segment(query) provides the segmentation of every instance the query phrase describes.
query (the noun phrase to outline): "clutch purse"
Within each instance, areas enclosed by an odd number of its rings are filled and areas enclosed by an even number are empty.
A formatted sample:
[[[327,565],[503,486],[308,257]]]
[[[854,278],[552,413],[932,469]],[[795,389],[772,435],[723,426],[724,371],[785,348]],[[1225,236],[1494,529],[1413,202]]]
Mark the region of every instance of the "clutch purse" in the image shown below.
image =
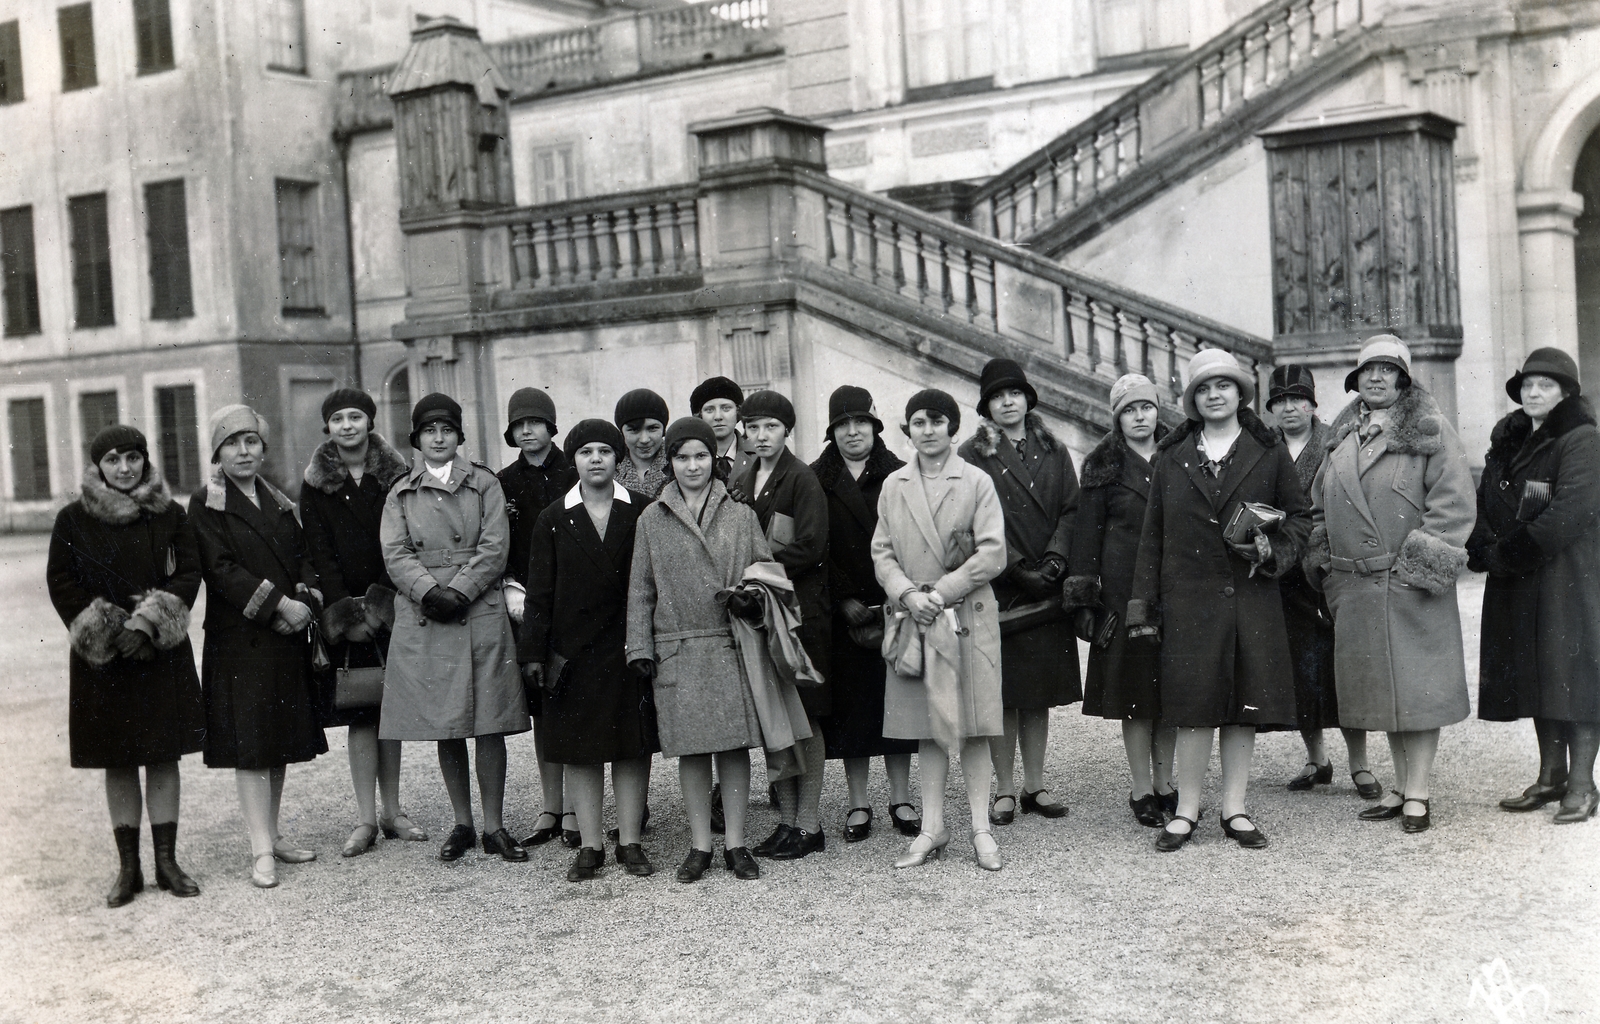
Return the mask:
[[[1284,512],[1264,503],[1252,502],[1245,502],[1240,504],[1224,529],[1224,540],[1231,544],[1246,544],[1251,541],[1252,533],[1257,530],[1264,534],[1273,532],[1279,522],[1287,517]]]
[[[782,513],[774,513],[770,521],[766,532],[766,536],[771,552],[775,555],[792,544],[794,540],[794,521],[792,517]]]
[[[1533,521],[1548,508],[1552,500],[1553,490],[1551,482],[1527,480],[1524,485],[1517,517],[1519,522],[1528,523]]]
[[[381,645],[377,649],[381,666],[375,667],[351,668],[349,664],[350,645],[346,644],[345,665],[336,669],[334,707],[339,710],[351,710],[378,707],[382,702],[385,672]]]
[[[1120,622],[1120,615],[1114,610],[1103,610],[1097,609],[1095,634],[1092,642],[1093,646],[1102,649],[1108,648],[1116,637]]]

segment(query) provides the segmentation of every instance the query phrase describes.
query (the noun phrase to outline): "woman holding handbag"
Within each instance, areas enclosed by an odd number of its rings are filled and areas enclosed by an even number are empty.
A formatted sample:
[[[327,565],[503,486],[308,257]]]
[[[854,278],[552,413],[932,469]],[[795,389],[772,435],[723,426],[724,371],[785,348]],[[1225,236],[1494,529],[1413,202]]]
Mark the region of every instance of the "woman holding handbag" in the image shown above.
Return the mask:
[[[349,763],[358,807],[358,823],[340,851],[344,857],[357,856],[372,848],[381,829],[384,838],[426,842],[428,834],[409,820],[399,804],[401,742],[378,739],[380,703],[346,707],[353,695],[339,693],[341,683],[381,674],[394,620],[394,590],[384,566],[379,534],[384,502],[391,486],[406,473],[407,462],[373,428],[377,406],[366,392],[338,388],[323,401],[324,432],[331,436],[314,451],[304,473],[301,500],[306,541],[325,602],[322,625],[333,667],[331,685],[323,685],[323,725],[330,727],[346,726]],[[383,801],[381,817],[374,795],[375,788]]]

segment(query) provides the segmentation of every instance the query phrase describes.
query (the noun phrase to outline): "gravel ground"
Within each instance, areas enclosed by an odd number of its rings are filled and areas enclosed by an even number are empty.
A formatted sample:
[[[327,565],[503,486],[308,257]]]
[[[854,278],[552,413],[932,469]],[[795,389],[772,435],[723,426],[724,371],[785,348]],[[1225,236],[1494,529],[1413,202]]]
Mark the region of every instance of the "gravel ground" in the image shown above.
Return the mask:
[[[1246,852],[1221,838],[1214,788],[1197,839],[1177,855],[1159,855],[1126,808],[1126,770],[1117,726],[1064,709],[1054,715],[1049,776],[1073,812],[1063,823],[1027,817],[996,833],[1008,865],[997,875],[977,870],[963,835],[954,836],[948,860],[908,872],[891,868],[905,841],[887,827],[881,772],[873,796],[881,824],[868,841],[847,846],[839,836],[846,807],[842,773],[832,761],[823,812],[831,848],[794,865],[764,864],[762,880],[742,884],[718,867],[699,885],[681,886],[670,874],[689,846],[672,764],[656,761],[648,847],[659,874],[636,880],[612,864],[597,882],[565,883],[570,852],[550,845],[519,866],[473,854],[453,866],[432,859],[451,817],[429,744],[407,745],[403,800],[434,843],[386,842],[354,861],[336,855],[354,821],[341,733],[330,733],[331,754],[290,770],[284,803],[285,835],[322,853],[315,864],[280,867],[280,888],[260,891],[248,884],[248,850],[230,772],[205,770],[197,754],[185,759],[180,860],[205,889],[202,898],[180,901],[152,889],[123,910],[103,906],[115,862],[99,773],[67,769],[66,638],[43,589],[44,537],[0,537],[0,710],[0,815],[8,858],[0,883],[0,1022],[591,1020],[1062,1021],[1420,1022],[1600,1019],[1600,987],[1591,971],[1600,947],[1600,902],[1594,876],[1600,824],[1552,828],[1549,813],[1511,817],[1493,805],[1529,782],[1537,766],[1531,726],[1466,722],[1443,733],[1431,832],[1404,837],[1396,824],[1363,822],[1335,735],[1336,785],[1303,795],[1283,790],[1305,753],[1293,733],[1260,737],[1249,804],[1274,845]],[[513,739],[508,820],[523,835],[539,809],[530,737]],[[1475,651],[1481,586],[1462,587],[1469,651]],[[1386,743],[1373,742],[1380,778],[1391,780]],[[757,804],[751,836],[771,828],[771,810]],[[964,806],[955,772],[947,806],[956,821]]]

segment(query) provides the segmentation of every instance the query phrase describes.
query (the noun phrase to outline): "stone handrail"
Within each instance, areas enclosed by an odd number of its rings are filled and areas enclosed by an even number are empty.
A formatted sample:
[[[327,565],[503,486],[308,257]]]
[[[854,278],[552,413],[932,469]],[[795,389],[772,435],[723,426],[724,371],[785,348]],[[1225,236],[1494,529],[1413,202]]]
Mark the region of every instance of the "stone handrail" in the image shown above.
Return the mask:
[[[670,69],[716,59],[730,43],[736,47],[763,39],[771,25],[767,0],[721,0],[714,2],[652,11],[640,16],[641,64],[645,70]]]
[[[536,91],[546,83],[579,77],[597,70],[603,65],[603,53],[599,26],[591,24],[565,30],[507,40],[487,46],[495,63],[515,92]]]
[[[1363,25],[1363,0],[1273,0],[1157,75],[1119,97],[1084,122],[981,186],[972,198],[973,223],[1004,242],[1020,242],[1096,198],[1164,149],[1232,116],[1306,68]]]
[[[509,227],[513,289],[523,291],[585,285],[599,282],[676,276],[697,273],[701,266],[695,186],[690,184],[519,208],[495,215],[492,222]]]

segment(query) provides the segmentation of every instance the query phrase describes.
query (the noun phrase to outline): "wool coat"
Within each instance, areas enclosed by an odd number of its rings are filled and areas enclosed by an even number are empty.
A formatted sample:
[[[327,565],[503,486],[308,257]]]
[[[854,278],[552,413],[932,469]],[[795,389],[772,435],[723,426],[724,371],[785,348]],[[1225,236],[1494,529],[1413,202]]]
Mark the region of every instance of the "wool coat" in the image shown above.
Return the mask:
[[[986,418],[981,419],[975,435],[958,449],[962,458],[990,475],[1002,505],[1006,524],[1007,570],[991,584],[1001,613],[1038,603],[1041,599],[1028,594],[1009,577],[1018,568],[1036,569],[1048,554],[1069,560],[1073,524],[1080,497],[1079,483],[1069,452],[1035,411],[1026,415],[1024,451],[1020,453],[998,425]],[[1005,708],[1039,709],[1075,703],[1083,698],[1076,638],[1071,621],[1063,614],[1052,619],[1002,637],[1003,676],[1002,697]]]
[[[1337,727],[1339,723],[1334,667],[1334,633],[1332,615],[1321,592],[1311,585],[1300,565],[1296,564],[1279,581],[1293,667],[1297,730],[1308,731]],[[1330,428],[1314,416],[1311,435],[1294,462],[1297,475],[1309,495],[1317,473],[1326,457]]]
[[[564,662],[543,698],[543,712],[535,726],[545,760],[563,764],[596,764],[645,757],[659,749],[652,687],[628,666],[626,653],[628,593],[638,517],[651,500],[615,484],[604,538],[600,536],[575,484],[566,496],[543,509],[530,533],[530,559],[524,620],[518,638],[518,662],[544,665],[547,672]]]
[[[658,498],[671,479],[664,444],[642,473],[626,451],[618,453],[616,480],[627,489],[644,494],[653,500]]]
[[[526,586],[531,549],[530,545],[536,522],[545,508],[563,498],[578,481],[578,475],[563,451],[551,443],[542,466],[534,466],[519,452],[514,462],[501,469],[497,476],[505,496],[511,540],[508,561],[508,573],[517,584]]]
[[[737,586],[750,564],[772,557],[753,509],[730,498],[723,482],[713,480],[699,516],[689,510],[678,484],[670,483],[638,517],[628,599],[627,630],[627,661],[650,659],[657,663],[654,688],[661,752],[670,758],[762,746],[762,735],[753,696],[732,636],[725,604],[716,597],[719,592]]]
[[[1156,644],[1128,641],[1125,625],[1152,474],[1152,465],[1129,447],[1120,429],[1113,429],[1085,459],[1081,481],[1082,491],[1075,519],[1069,562],[1070,574],[1063,586],[1063,605],[1069,615],[1083,608],[1117,615],[1117,626],[1107,647],[1091,647],[1085,684],[1083,714],[1110,719],[1152,720],[1159,717],[1160,657]],[[1167,434],[1167,427],[1157,425],[1157,443]]]
[[[759,458],[752,460],[735,484],[747,497],[765,535],[775,515],[783,514],[793,519],[793,540],[772,556],[783,566],[794,589],[801,615],[799,638],[823,685],[800,688],[801,700],[811,718],[827,715],[831,709],[830,665],[831,641],[831,604],[828,591],[829,518],[827,498],[813,471],[785,447],[759,494],[754,489],[760,466]]]
[[[406,462],[378,433],[370,433],[360,483],[352,478],[334,441],[326,441],[314,451],[303,475],[301,511],[307,546],[325,604],[321,625],[334,667],[368,668],[382,665],[394,619],[394,589],[384,565],[379,535],[383,508],[389,488],[407,472]],[[339,709],[334,706],[335,673],[330,670],[318,678],[324,727],[378,725],[379,708]],[[360,623],[374,628],[374,641],[349,641],[344,634]]]
[[[832,616],[829,664],[832,710],[821,721],[827,758],[834,759],[865,757],[916,752],[916,742],[883,738],[885,664],[877,645],[866,649],[850,638],[850,624],[838,610],[844,601],[854,599],[869,607],[882,606],[885,595],[874,574],[871,547],[881,489],[888,475],[905,464],[886,447],[881,438],[875,438],[859,478],[852,476],[842,456],[831,441],[811,467],[828,500],[828,584]]]
[[[207,596],[201,680],[206,714],[204,761],[209,767],[259,770],[312,759],[328,749],[318,714],[318,696],[310,665],[310,648],[306,630],[282,636],[270,627],[278,605],[285,596],[304,602],[318,614],[317,578],[293,504],[259,475],[254,482],[258,506],[217,468],[206,486],[191,495],[189,514],[197,539]]]
[[[183,510],[172,499],[156,465],[148,462],[145,479],[129,493],[108,487],[95,464],[86,466],[79,498],[59,511],[50,540],[46,577],[51,601],[70,632],[68,734],[73,768],[123,768],[177,761],[182,755],[201,750],[205,715],[188,632],[191,610],[202,579],[197,543]],[[150,662],[120,658],[111,643],[133,614],[149,633],[157,655]]]
[[[936,507],[930,504],[916,460],[893,471],[882,486],[872,547],[875,575],[886,596],[886,610],[905,610],[901,598],[910,590],[926,586],[937,592],[956,616],[959,653],[959,733],[966,738],[1000,736],[1004,730],[1001,685],[1002,656],[997,603],[990,583],[1006,568],[1005,517],[990,475],[951,452],[938,483],[947,489]],[[921,677],[903,677],[885,666],[884,736],[897,739],[918,740],[934,738],[926,687]]]
[[[1332,424],[1328,455],[1312,488],[1314,530],[1305,568],[1309,580],[1322,587],[1335,624],[1335,669],[1340,726],[1347,728],[1393,732],[1429,730],[1458,722],[1470,713],[1455,580],[1466,563],[1465,543],[1474,524],[1474,491],[1461,442],[1430,394],[1414,384],[1403,390],[1380,434],[1365,443],[1359,435],[1364,404],[1358,400],[1345,408]]]
[[[495,476],[485,467],[457,455],[445,484],[432,475],[421,457],[388,494],[379,531],[385,564],[397,592],[379,737],[404,740],[440,740],[523,732],[530,727],[510,620],[504,608],[502,582],[510,543],[504,495]],[[440,623],[422,614],[421,600],[434,586],[449,587],[471,601],[461,619]]]
[[[1600,436],[1591,404],[1575,394],[1555,407],[1537,431],[1525,411],[1516,410],[1496,424],[1477,495],[1477,523],[1467,545],[1472,569],[1489,572],[1484,595],[1480,658],[1478,717],[1502,722],[1526,717],[1600,724]]]
[[[1277,579],[1299,559],[1310,526],[1307,500],[1286,448],[1250,409],[1239,409],[1241,431],[1217,480],[1205,472],[1196,443],[1203,425],[1189,419],[1162,440],[1154,464],[1127,619],[1129,626],[1155,625],[1160,629],[1161,667],[1160,715],[1163,725],[1208,728],[1226,725],[1289,725],[1295,721],[1291,661]],[[1265,503],[1287,514],[1270,536],[1271,556],[1251,574],[1251,563],[1228,547],[1222,532],[1243,502]]]

